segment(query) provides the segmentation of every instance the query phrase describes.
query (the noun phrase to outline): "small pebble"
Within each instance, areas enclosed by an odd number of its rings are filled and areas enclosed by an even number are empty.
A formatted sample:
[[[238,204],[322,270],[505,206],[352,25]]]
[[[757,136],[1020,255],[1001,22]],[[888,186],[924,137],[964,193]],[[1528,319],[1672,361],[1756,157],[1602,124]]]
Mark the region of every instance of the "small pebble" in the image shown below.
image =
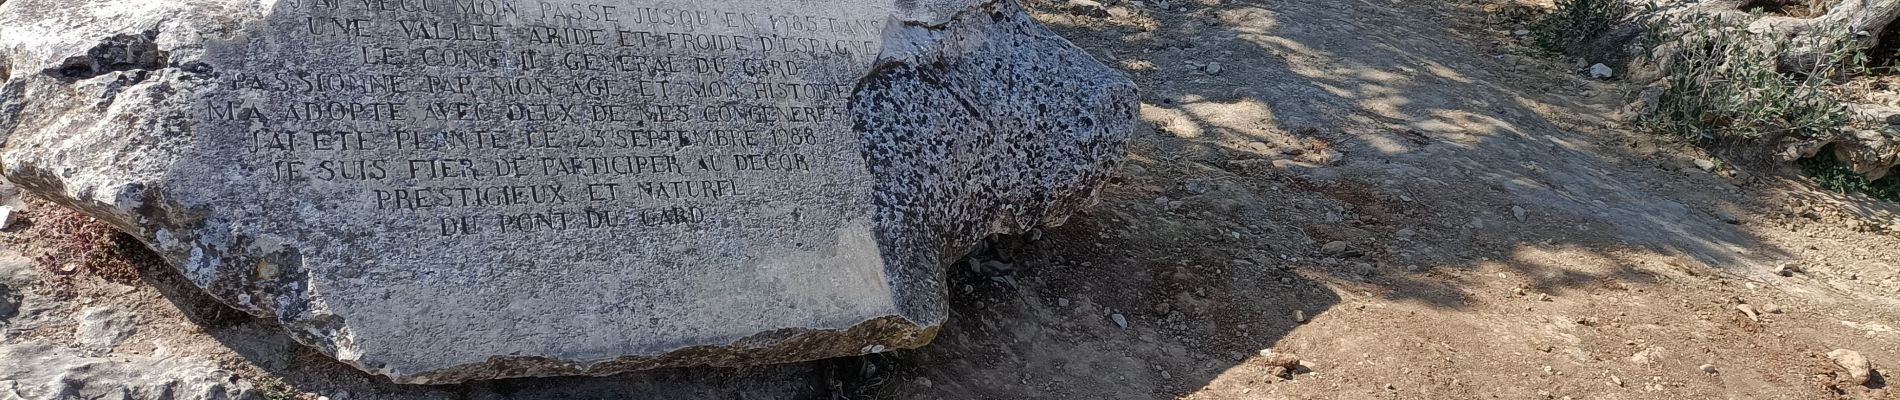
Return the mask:
[[[1348,247],[1348,243],[1343,241],[1335,241],[1324,244],[1321,251],[1328,254],[1337,254],[1345,252]]]
[[[1112,321],[1120,328],[1124,330],[1128,328],[1129,324],[1126,317],[1119,313],[1111,314]]]
[[[1307,318],[1303,310],[1294,310],[1293,315],[1294,319],[1296,323],[1303,323],[1307,322]]]
[[[1711,364],[1702,364],[1697,368],[1701,371],[1708,374],[1714,374],[1718,372],[1717,368]]]
[[[1735,307],[1735,309],[1741,312],[1751,320],[1756,322],[1760,322],[1759,315],[1753,306],[1748,304],[1740,304]]]

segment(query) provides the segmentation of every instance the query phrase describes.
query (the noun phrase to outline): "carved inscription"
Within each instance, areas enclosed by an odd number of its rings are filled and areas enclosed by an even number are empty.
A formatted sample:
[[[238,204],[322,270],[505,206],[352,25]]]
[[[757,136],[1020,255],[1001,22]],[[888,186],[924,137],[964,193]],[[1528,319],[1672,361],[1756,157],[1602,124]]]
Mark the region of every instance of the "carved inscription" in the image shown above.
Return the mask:
[[[533,233],[703,224],[716,219],[743,215],[797,187],[805,176],[839,167],[835,149],[854,145],[843,108],[854,78],[876,55],[885,20],[837,18],[777,11],[666,8],[579,2],[464,0],[285,0],[267,38],[258,38],[260,48],[293,44],[307,49],[307,61],[256,59],[247,68],[216,73],[219,95],[199,105],[201,129],[221,129],[240,139],[241,163],[270,190],[345,196],[353,209],[400,217],[416,226],[418,235],[448,236]]]

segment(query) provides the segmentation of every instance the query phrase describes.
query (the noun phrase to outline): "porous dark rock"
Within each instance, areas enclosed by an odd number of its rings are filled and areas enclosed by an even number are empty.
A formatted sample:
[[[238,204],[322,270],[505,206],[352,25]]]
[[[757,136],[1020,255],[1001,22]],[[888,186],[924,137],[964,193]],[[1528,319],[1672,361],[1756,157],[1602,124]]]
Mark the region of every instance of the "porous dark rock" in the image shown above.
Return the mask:
[[[523,376],[598,375],[661,367],[759,365],[912,348],[929,342],[946,317],[944,266],[984,237],[1058,224],[1086,205],[1120,162],[1137,110],[1133,83],[1029,18],[1012,0],[786,2],[539,2],[508,0],[293,1],[181,0],[135,2],[11,0],[0,6],[0,173],[22,188],[91,215],[139,238],[220,302],[281,322],[294,339],[356,367],[406,383],[442,383]]]

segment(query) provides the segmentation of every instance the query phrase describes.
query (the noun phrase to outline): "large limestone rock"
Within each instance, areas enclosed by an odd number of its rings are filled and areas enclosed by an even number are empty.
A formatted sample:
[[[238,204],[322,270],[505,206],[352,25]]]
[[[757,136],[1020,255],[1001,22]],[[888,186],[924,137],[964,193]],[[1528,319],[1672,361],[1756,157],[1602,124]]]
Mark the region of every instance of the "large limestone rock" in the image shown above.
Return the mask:
[[[232,306],[280,320],[296,339],[352,365],[408,383],[440,383],[505,377],[611,373],[657,367],[787,362],[919,346],[929,342],[946,315],[942,264],[987,235],[1058,223],[1086,204],[1121,157],[1136,105],[1131,82],[1031,20],[1009,0],[679,1],[376,0],[6,1],[0,6],[0,169],[18,185],[109,222],[147,242],[200,287]]]

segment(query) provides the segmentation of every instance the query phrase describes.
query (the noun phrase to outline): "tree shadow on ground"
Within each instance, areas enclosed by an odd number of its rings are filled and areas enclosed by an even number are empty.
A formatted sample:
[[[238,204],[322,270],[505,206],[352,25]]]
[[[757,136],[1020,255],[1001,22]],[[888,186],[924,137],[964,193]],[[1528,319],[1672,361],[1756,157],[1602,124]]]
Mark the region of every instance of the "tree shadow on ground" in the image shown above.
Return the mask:
[[[1141,138],[1136,157],[1151,159],[1138,165],[1157,173],[1149,187],[1165,193],[1169,175],[1252,192],[1257,198],[1272,199],[1274,192],[1301,191],[1320,206],[1309,209],[1266,204],[1293,212],[1274,221],[1302,231],[1317,243],[1343,241],[1378,261],[1383,253],[1395,253],[1412,262],[1448,265],[1483,263],[1482,258],[1506,259],[1526,246],[1583,249],[1639,249],[1687,257],[1709,265],[1741,267],[1786,253],[1762,247],[1747,230],[1723,222],[1726,203],[1690,204],[1658,192],[1657,183],[1629,169],[1653,167],[1627,148],[1595,143],[1603,121],[1545,117],[1553,112],[1588,108],[1553,93],[1523,94],[1496,82],[1511,80],[1513,86],[1555,86],[1548,70],[1562,69],[1558,62],[1517,56],[1491,57],[1497,51],[1467,47],[1452,38],[1465,35],[1450,23],[1398,24],[1398,20],[1447,19],[1444,13],[1476,13],[1458,4],[1419,8],[1439,13],[1398,15],[1402,8],[1353,2],[1322,6],[1250,2],[1229,2],[1161,16],[1165,24],[1153,37],[1191,38],[1174,44],[1155,39],[1139,58],[1159,65],[1158,72],[1135,74],[1148,94],[1143,116],[1159,126],[1159,134]],[[1122,31],[1071,28],[1064,33],[1099,37],[1083,43],[1123,42]],[[1189,64],[1198,58],[1225,61],[1217,75]],[[1106,59],[1129,59],[1122,44],[1108,49],[1090,48]],[[1574,277],[1538,282],[1539,287],[1560,288],[1581,281]],[[1459,254],[1408,252],[1424,248],[1469,249]],[[1187,196],[1247,202],[1254,199],[1191,193]],[[1713,176],[1701,182],[1718,189],[1730,185]],[[1410,240],[1388,240],[1411,227]]]
[[[1691,202],[1665,195],[1671,184],[1730,185],[1720,177],[1691,174],[1662,181],[1631,170],[1655,167],[1650,154],[1591,135],[1604,126],[1592,117],[1565,118],[1565,110],[1592,110],[1567,96],[1583,87],[1538,71],[1569,68],[1565,63],[1506,55],[1470,46],[1473,27],[1441,22],[1452,13],[1475,13],[1465,4],[1390,5],[1311,0],[1286,2],[1180,2],[1113,22],[1056,14],[1062,7],[1031,2],[1051,24],[1104,61],[1128,71],[1145,91],[1143,118],[1124,176],[1103,192],[1103,203],[1060,227],[1021,237],[1002,238],[950,270],[951,317],[936,342],[920,350],[747,370],[681,369],[599,378],[524,379],[441,386],[397,386],[293,345],[265,321],[242,321],[208,330],[251,363],[308,392],[368,387],[385,397],[507,398],[666,397],[767,398],[1157,398],[1197,391],[1239,371],[1260,381],[1287,379],[1266,374],[1258,350],[1275,348],[1303,322],[1378,299],[1455,311],[1472,309],[1494,270],[1528,294],[1558,295],[1652,285],[1675,276],[1705,274],[1695,263],[1738,272],[1787,255],[1723,218],[1750,206],[1710,195]],[[152,280],[184,309],[209,301],[176,277]]]
[[[1655,288],[1667,281],[1724,273],[1759,273],[1790,252],[1765,244],[1733,217],[1757,206],[1737,199],[1734,180],[1697,171],[1660,175],[1647,170],[1682,163],[1607,134],[1610,110],[1585,99],[1615,95],[1568,72],[1570,63],[1476,47],[1495,27],[1470,25],[1451,16],[1479,14],[1474,3],[1290,1],[1153,2],[1112,6],[1112,17],[1069,14],[1072,5],[1030,1],[1038,16],[1105,62],[1123,68],[1144,91],[1142,117],[1151,125],[1138,132],[1122,179],[1104,191],[1104,203],[1041,237],[997,252],[1015,269],[998,278],[977,270],[953,274],[956,311],[935,345],[898,354],[886,398],[909,398],[924,392],[946,398],[1156,398],[1207,390],[1224,375],[1271,381],[1256,350],[1285,347],[1281,340],[1299,326],[1293,311],[1318,319],[1343,306],[1398,302],[1455,312],[1470,311],[1497,285],[1530,298]],[[1112,319],[1117,313],[1130,322],[1125,330]],[[1594,318],[1562,322],[1596,324]]]

